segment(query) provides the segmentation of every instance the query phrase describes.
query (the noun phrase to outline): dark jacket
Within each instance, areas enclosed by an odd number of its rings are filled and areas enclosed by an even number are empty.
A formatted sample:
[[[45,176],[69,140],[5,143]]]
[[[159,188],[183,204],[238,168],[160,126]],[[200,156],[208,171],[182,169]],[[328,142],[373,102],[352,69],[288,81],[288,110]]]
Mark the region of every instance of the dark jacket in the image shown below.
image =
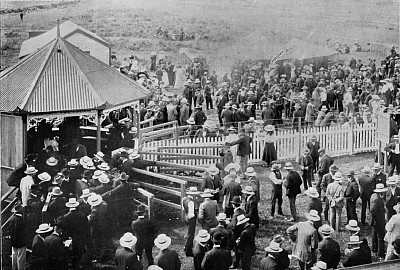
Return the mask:
[[[318,175],[321,177],[326,174],[329,173],[329,168],[334,162],[334,161],[330,156],[326,155],[324,155],[321,159],[319,163]]]
[[[11,246],[17,248],[27,247],[26,246],[26,223],[22,215],[18,213],[11,217],[9,224],[9,231],[8,235],[10,236],[11,242]]]
[[[245,216],[250,219],[249,222],[250,223],[255,225],[255,228],[259,228],[260,218],[259,220],[258,208],[258,204],[256,201],[255,195],[251,195],[251,196],[248,200],[245,205]]]
[[[90,230],[89,223],[87,217],[81,212],[77,210],[72,210],[65,214],[62,219],[64,224],[64,231],[66,236],[72,238],[73,242],[73,249],[78,248],[78,252],[82,254],[89,238]]]
[[[44,242],[45,244],[46,255],[47,263],[49,267],[49,269],[67,269],[68,263],[67,253],[65,248],[63,242],[62,238],[55,232],[52,232],[54,233],[46,237]]]
[[[388,214],[388,217],[390,217],[396,214],[396,211],[392,208],[399,202],[398,198],[400,198],[400,188],[398,187],[396,187],[393,196],[391,189],[389,188],[386,195],[386,210]]]
[[[240,236],[240,239],[237,246],[240,253],[249,253],[253,255],[254,255],[256,250],[255,243],[256,229],[254,225],[253,224],[249,224],[244,227],[244,228]]]
[[[321,218],[322,208],[322,203],[320,198],[309,198],[307,204],[306,212],[308,213],[312,210],[316,210]],[[318,221],[314,222],[314,228],[318,229],[321,225],[322,227],[322,218]]]
[[[349,182],[346,189],[344,196],[346,199],[350,199],[354,202],[358,201],[357,200],[360,196],[359,187],[357,182],[355,179],[351,179],[353,180]]]
[[[376,175],[375,174],[373,178],[374,184],[375,185],[379,183],[383,183],[386,188],[386,182],[387,178],[385,174],[381,172],[380,173]],[[375,189],[375,186],[374,187]]]
[[[302,170],[303,176],[309,176],[313,174],[313,167],[314,165],[312,157],[313,156],[307,155],[305,158],[302,154],[299,159],[299,165],[303,166],[306,169]]]
[[[222,190],[222,185],[220,177],[217,175],[216,175],[212,178],[208,175],[203,179],[202,190],[203,190],[207,188],[210,189],[215,190],[217,189]],[[213,199],[218,201],[219,199],[219,193],[215,193]]]
[[[205,255],[208,250],[207,247],[207,245],[204,245],[204,246],[195,241],[193,249],[194,265],[194,269],[197,270],[202,270],[201,264]]]
[[[385,225],[385,211],[384,200],[376,193],[375,193],[371,196],[370,203],[371,223],[372,226],[384,227]]]
[[[260,265],[259,270],[283,270],[284,268],[279,267],[278,260],[278,258],[273,258],[269,256],[267,256],[260,261]]]
[[[237,140],[229,144],[232,145],[230,146],[237,144],[238,146],[237,155],[239,156],[243,156],[250,155],[252,151],[251,148],[251,144],[253,140],[252,138],[246,135],[243,136]]]
[[[374,188],[375,190],[375,185],[373,179],[369,176],[364,174],[364,175],[359,176],[358,181],[359,181],[360,191],[360,197],[363,198],[367,199],[368,199],[368,201],[373,193]]]
[[[45,245],[44,240],[41,236],[37,235],[35,235],[32,245],[32,253],[31,268],[39,270],[43,269],[47,269],[46,266],[46,260]]]
[[[134,251],[128,248],[121,248],[116,250],[114,260],[116,264],[118,270],[141,270],[144,268],[143,267],[138,259],[138,257],[134,252]]]
[[[307,145],[307,147],[310,151],[310,156],[316,158],[318,158],[318,151],[320,148],[320,144],[317,140],[314,144],[311,142],[307,142],[306,147]]]
[[[219,248],[221,247],[217,247],[213,246],[215,247],[210,251],[206,253],[203,260],[201,265],[203,270],[228,270],[232,263],[232,258],[230,252],[227,250]]]
[[[334,181],[333,177],[331,173],[328,173],[324,174],[321,180],[317,183],[316,187],[319,193],[322,200],[324,200],[326,196],[326,193],[327,187],[329,184],[334,182]]]
[[[167,248],[168,249],[162,250],[161,250],[154,260],[155,264],[160,267],[164,270],[179,270],[181,266],[181,263],[177,252],[173,250],[171,250]]]
[[[218,225],[217,227],[210,229],[210,234],[211,238],[212,238],[214,234],[218,232],[222,233],[222,235],[221,248],[226,249],[231,248],[232,246],[233,233],[230,229],[226,228],[222,225]]]
[[[296,195],[301,193],[301,188],[302,180],[300,176],[296,171],[292,170],[290,171],[289,171],[286,177],[286,181],[284,185],[285,185],[287,193],[285,194],[289,197],[295,197]]]
[[[50,222],[52,222],[56,220],[59,216],[63,215],[67,212],[67,208],[65,204],[67,201],[65,197],[58,196],[56,197],[52,197],[52,199],[49,204],[48,209],[48,215]]]
[[[371,256],[367,256],[359,249],[353,249],[348,255],[344,261],[343,262],[343,266],[345,267],[349,267],[354,266],[367,264],[367,263],[371,262]]]
[[[132,231],[137,238],[137,247],[142,247],[144,248],[153,246],[153,243],[156,236],[155,236],[157,232],[157,228],[153,221],[149,219],[145,218],[139,218],[132,222]]]
[[[319,243],[317,251],[317,261],[322,261],[326,263],[328,269],[331,268],[336,269],[339,263],[341,254],[340,249],[339,243],[330,237],[326,237]]]

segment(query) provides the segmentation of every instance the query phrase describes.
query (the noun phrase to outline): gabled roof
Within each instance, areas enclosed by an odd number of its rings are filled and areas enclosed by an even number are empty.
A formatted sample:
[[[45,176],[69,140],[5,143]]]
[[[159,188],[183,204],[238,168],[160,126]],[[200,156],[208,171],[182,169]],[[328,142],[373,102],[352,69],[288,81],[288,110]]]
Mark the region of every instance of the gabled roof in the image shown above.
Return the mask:
[[[133,101],[145,98],[149,95],[149,91],[135,81],[127,77],[118,71],[69,43],[58,37],[38,51],[23,59],[12,67],[0,73],[0,85],[1,89],[0,102],[0,111],[16,111],[21,110],[30,113],[41,113],[83,111],[98,109],[107,109],[131,103]]]
[[[26,40],[22,43],[19,55],[20,59],[21,58],[34,52],[38,50],[53,40],[57,37],[57,26],[52,29],[40,35],[30,39]],[[94,33],[89,31],[74,23],[70,21],[66,21],[60,24],[60,36],[66,39],[76,33],[82,34],[104,45],[105,46],[110,47],[110,44],[99,36]]]

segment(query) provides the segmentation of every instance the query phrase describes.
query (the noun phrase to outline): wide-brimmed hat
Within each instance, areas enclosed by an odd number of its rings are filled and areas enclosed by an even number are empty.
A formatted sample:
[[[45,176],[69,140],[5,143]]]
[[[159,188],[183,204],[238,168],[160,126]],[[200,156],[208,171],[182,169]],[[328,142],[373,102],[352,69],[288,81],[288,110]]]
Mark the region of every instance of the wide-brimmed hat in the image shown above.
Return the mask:
[[[137,133],[137,128],[134,126],[132,126],[129,131],[130,134],[134,134]]]
[[[80,158],[79,162],[82,166],[87,165],[93,164],[92,160],[91,158],[87,156],[82,156],[84,157]]]
[[[217,175],[219,173],[219,169],[214,165],[216,164],[213,164],[209,166],[206,170],[210,175]]]
[[[265,131],[270,132],[275,130],[273,125],[266,125],[264,128]]]
[[[326,105],[323,105],[320,110],[323,111],[327,111],[328,109]]]
[[[239,196],[234,196],[230,202],[235,205],[240,205],[241,204],[241,200]]]
[[[354,231],[356,232],[360,231],[360,227],[358,227],[358,224],[356,220],[349,220],[348,224],[346,225],[345,226],[346,229],[350,231]]]
[[[90,205],[93,206],[97,206],[101,204],[103,200],[101,195],[95,194],[93,194],[89,196],[87,200]]]
[[[138,205],[136,210],[135,213],[139,215],[139,214],[143,214],[146,210],[146,207],[144,205],[140,204],[141,205]]]
[[[280,168],[280,164],[276,163],[272,164],[271,170],[273,171],[281,169]]]
[[[32,174],[36,174],[38,171],[35,167],[31,166],[30,166],[23,172],[28,175]]]
[[[257,174],[254,169],[253,167],[248,167],[246,170],[246,172],[244,174],[248,176],[256,176]]]
[[[123,181],[127,181],[129,177],[129,175],[128,175],[124,172],[122,172],[119,177],[120,180]]]
[[[66,164],[73,167],[75,166],[78,166],[79,164],[77,160],[76,159],[72,159]]]
[[[210,234],[206,231],[208,230],[199,230],[198,234],[195,238],[196,241],[200,243],[204,243],[208,241],[209,241],[210,237]]]
[[[316,266],[311,267],[311,270],[326,270],[327,268],[327,264],[325,262],[321,261],[317,261],[315,265]]]
[[[359,236],[355,235],[351,235],[353,236],[350,236],[349,242],[346,244],[358,245],[356,244],[361,244],[362,242],[361,240],[360,242]]]
[[[326,224],[322,225],[321,228],[320,226],[318,230],[321,234],[326,235],[331,235],[334,231],[334,230],[330,225]]]
[[[232,131],[236,132],[237,130],[232,126],[228,128],[227,131]]]
[[[136,245],[137,241],[137,239],[132,233],[128,232],[129,233],[125,233],[120,239],[119,242],[122,247],[125,247],[130,248]]]
[[[99,151],[95,154],[94,155],[95,157],[99,159],[103,160],[103,159],[105,156],[103,152]]]
[[[80,198],[85,198],[91,196],[92,194],[89,189],[83,189],[82,192],[82,196],[81,194]]]
[[[161,234],[157,236],[157,237],[154,241],[155,246],[161,250],[163,250],[169,247],[171,243],[171,238],[164,234]]]
[[[397,203],[397,204],[393,206],[393,210],[397,212],[400,211],[400,203]]]
[[[79,206],[79,202],[75,199],[77,198],[69,198],[68,202],[64,205],[66,205],[66,207],[71,208],[75,208]]]
[[[53,229],[54,228],[49,225],[51,224],[44,223],[42,224],[40,224],[38,228],[35,232],[39,234],[47,233],[52,231]]]
[[[380,169],[383,167],[378,163],[374,163],[373,167],[371,168],[374,170]]]
[[[283,169],[288,170],[293,170],[294,168],[291,162],[286,162],[283,168]]]
[[[341,172],[339,171],[337,171],[333,176],[332,178],[336,181],[340,181],[343,180],[343,177]]]
[[[201,82],[200,79],[196,78],[194,82],[195,83],[200,83]]]
[[[104,173],[102,174],[98,177],[98,181],[103,184],[106,184],[110,182],[110,181],[109,177],[105,174]]]
[[[362,172],[367,173],[371,172],[371,168],[368,166],[364,166],[361,170]]]
[[[319,196],[319,194],[316,188],[314,187],[309,187],[305,192],[306,195],[312,198],[318,198]]]
[[[201,193],[197,188],[197,186],[193,186],[191,187],[187,190],[186,194],[191,195],[199,195]]]
[[[44,172],[38,175],[38,179],[42,181],[43,182],[47,182],[51,180],[51,176],[46,172]]]
[[[46,160],[46,164],[49,166],[56,166],[58,164],[58,160],[54,157],[51,157]]]
[[[236,172],[240,170],[240,165],[236,163],[229,163],[225,168],[224,170],[227,172],[228,172],[232,169],[234,169]]]
[[[269,246],[265,248],[265,251],[272,253],[278,253],[283,251],[283,250],[277,242],[271,241]]]
[[[197,109],[201,109],[202,107],[202,105],[198,104],[193,108]]]
[[[190,118],[185,121],[189,124],[195,124],[195,122],[194,118]]]
[[[101,164],[97,166],[100,170],[105,171],[111,170],[110,169],[110,168],[108,164],[108,163],[103,162],[102,164],[101,162]]]
[[[394,175],[395,176],[390,176],[387,181],[386,184],[389,185],[396,185],[398,181],[398,176]]]
[[[227,218],[226,214],[224,213],[219,213],[216,218],[218,221],[225,221]]]
[[[387,191],[388,190],[384,185],[383,183],[379,183],[377,184],[376,185],[376,189],[374,189],[374,192],[377,193],[382,193]]]
[[[310,211],[307,215],[306,213],[306,217],[308,220],[315,221],[319,221],[320,219],[320,217],[317,211],[315,210],[310,210]]]
[[[210,198],[214,196],[212,193],[212,190],[210,189],[204,189],[203,193],[200,194],[200,197],[205,198]]]
[[[255,194],[255,193],[252,186],[246,186],[242,191],[242,193],[251,195],[254,194]]]
[[[243,213],[241,216],[240,214],[237,218],[237,226],[245,223],[249,221],[250,219],[245,217],[245,216]]]
[[[96,170],[96,172],[95,170],[92,176],[93,179],[98,179],[103,173],[104,172],[100,170]],[[89,176],[88,173],[87,176]]]
[[[61,187],[55,186],[57,187],[53,187],[52,191],[50,192],[52,196],[59,196],[63,194],[63,193],[60,188]]]

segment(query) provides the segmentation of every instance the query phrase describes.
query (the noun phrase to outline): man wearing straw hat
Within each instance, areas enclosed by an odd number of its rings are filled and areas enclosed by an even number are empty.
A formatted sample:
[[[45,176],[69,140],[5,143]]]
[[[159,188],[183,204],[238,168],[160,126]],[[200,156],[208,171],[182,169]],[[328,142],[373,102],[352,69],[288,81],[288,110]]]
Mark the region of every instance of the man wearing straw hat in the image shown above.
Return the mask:
[[[30,198],[31,190],[32,185],[34,184],[34,180],[33,178],[36,174],[39,171],[34,167],[27,167],[27,169],[23,172],[27,175],[21,179],[19,189],[20,187],[21,194],[21,198],[22,206],[27,206],[28,199]]]
[[[240,260],[241,262],[241,269],[246,270],[251,270],[251,259],[253,255],[255,255],[256,248],[255,243],[256,229],[254,225],[249,223],[249,218],[246,218],[245,215],[239,215],[238,218],[237,226],[243,225],[243,229],[239,237],[236,241],[237,247],[237,259],[235,263],[237,265]]]
[[[198,219],[200,224],[201,224],[202,228],[208,231],[212,228],[216,227],[218,224],[216,217],[219,211],[217,202],[215,200],[211,200],[212,197],[213,199],[213,194],[212,194],[210,189],[205,189],[203,193],[200,194],[200,197],[204,198],[204,201],[200,204],[199,209]]]
[[[367,207],[370,208],[370,199],[373,193],[374,188],[375,188],[373,180],[370,176],[370,174],[371,170],[369,166],[364,166],[361,170],[362,174],[358,179],[360,190],[360,196],[362,204],[361,211],[361,224],[365,225],[366,219],[366,211]]]
[[[61,187],[55,186],[57,187],[53,187],[52,191],[50,192],[51,196],[51,198],[50,202],[48,206],[48,217],[50,221],[51,224],[53,224],[59,216],[65,213],[67,209],[65,205],[67,201],[65,197],[63,195],[62,197],[63,193],[60,188]]]
[[[257,174],[254,169],[253,167],[248,167],[245,173],[244,173],[245,175],[248,179],[248,185],[252,187],[255,194],[255,197],[257,204],[260,200],[260,182],[258,178],[257,179]]]
[[[132,231],[137,238],[137,242],[135,251],[139,257],[140,262],[142,258],[143,250],[145,250],[147,260],[149,265],[153,265],[152,248],[154,244],[154,240],[156,237],[157,228],[153,221],[146,216],[146,207],[143,205],[138,205],[137,209],[135,212],[138,218],[132,222]]]
[[[269,246],[265,248],[265,252],[266,251],[268,255],[260,261],[260,265],[259,269],[262,270],[282,270],[285,268],[280,268],[279,262],[279,258],[280,254],[283,250],[279,245],[279,244],[273,241],[271,241]]]
[[[322,261],[326,263],[328,269],[336,269],[340,261],[341,252],[339,243],[336,240],[332,239],[332,233],[334,232],[333,228],[328,225],[329,224],[323,224],[318,230],[318,231],[323,237],[322,241],[318,244],[317,255],[317,259],[318,261]]]
[[[222,188],[222,185],[221,180],[219,176],[219,170],[214,163],[207,168],[206,173],[203,178],[202,190],[208,189],[212,190],[213,195],[212,199],[218,202],[219,200],[219,192]]]
[[[374,174],[373,177],[373,181],[375,185],[382,183],[386,188],[386,184],[387,176],[382,171],[382,166],[378,163],[374,163],[373,167],[372,168]],[[375,186],[374,187],[375,189]]]
[[[293,251],[292,254],[298,259],[301,270],[309,269],[316,260],[316,255],[315,253],[318,246],[318,237],[316,229],[314,227],[313,223],[319,221],[320,217],[317,211],[312,210],[306,215],[307,221],[301,222],[291,226],[287,230],[287,232],[294,241]],[[297,236],[295,235],[297,231]]]
[[[44,239],[51,233],[53,229],[49,224],[45,223],[39,225],[38,229],[36,230],[36,234],[33,240],[32,247],[32,251],[30,268],[34,270],[38,270],[47,269],[45,253],[45,246]]]
[[[88,198],[88,202],[91,206],[91,212],[88,218],[91,229],[92,236],[95,249],[100,249],[104,246],[105,242],[108,238],[109,232],[108,228],[107,215],[107,203],[103,200],[101,195],[93,194]]]
[[[276,201],[278,204],[278,215],[282,215],[283,217],[282,204],[282,185],[284,181],[280,170],[280,166],[278,163],[274,163],[271,168],[271,171],[269,175],[269,179],[271,180],[273,188],[272,191],[271,206],[271,210],[270,215],[272,220],[273,219],[275,212]]]
[[[364,254],[360,248],[360,243],[361,245],[362,241],[360,241],[358,236],[350,236],[349,242],[347,243],[349,248],[347,256],[343,262],[343,266],[346,267],[350,267],[360,265],[368,264],[371,260],[371,256],[369,255]]]
[[[382,183],[378,183],[374,192],[374,193],[371,197],[370,201],[371,207],[370,206],[371,220],[371,225],[373,226],[372,249],[373,252],[377,252],[377,255],[381,258],[385,258],[385,247],[384,243],[385,229],[386,220],[385,219],[385,203],[384,199],[385,195],[388,190]]]
[[[297,195],[301,193],[301,185],[302,181],[300,175],[295,171],[293,166],[291,162],[286,162],[285,165],[284,169],[288,171],[284,185],[286,188],[286,194],[289,198],[290,210],[292,217],[289,221],[294,222],[292,221],[297,221],[296,205],[295,204]]]
[[[393,208],[396,205],[400,202],[400,189],[397,185],[398,181],[398,176],[391,176],[390,178],[389,176],[387,183],[388,191],[386,195],[386,207],[387,221],[389,221],[392,216],[396,214],[396,213]]]
[[[195,238],[195,242],[193,250],[194,264],[194,269],[197,270],[202,270],[201,264],[207,251],[208,251],[208,247],[207,243],[210,239],[210,234],[206,231],[208,230],[199,230],[198,234]]]
[[[215,228],[210,229],[210,236],[212,237],[217,233],[221,233],[222,235],[221,246],[223,249],[227,249],[231,250],[232,249],[231,244],[231,240],[233,236],[233,232],[229,229],[227,228],[226,219],[226,214],[224,213],[219,213],[217,217],[217,219],[219,223]]]
[[[245,194],[245,216],[250,219],[249,222],[254,225],[257,230],[259,227],[260,220],[258,212],[258,204],[255,197],[255,193],[252,186],[246,186],[244,190],[243,189],[243,194]]]
[[[341,230],[340,225],[341,227],[341,222],[342,210],[344,206],[344,196],[345,188],[342,184],[343,179],[342,174],[341,172],[336,172],[333,178],[335,181],[332,183],[328,185],[326,195],[329,202],[330,208],[330,224],[335,230],[339,232]]]
[[[282,249],[283,250],[279,253],[279,257],[277,259],[278,264],[281,270],[282,269],[287,269],[290,265],[289,252],[282,248],[282,243],[283,245],[284,238],[282,235],[278,234],[274,236],[271,242],[276,242]]]
[[[65,247],[65,243],[63,242],[63,238],[61,237],[63,230],[61,226],[63,222],[57,222],[53,228],[53,232],[44,239],[46,259],[48,270],[68,270],[68,256],[67,251]]]
[[[154,241],[155,246],[160,250],[158,255],[155,258],[155,264],[162,268],[164,270],[179,270],[181,266],[181,262],[180,260],[177,252],[173,250],[169,249],[169,247],[171,244],[171,238],[164,234],[161,234],[157,236],[157,237]]]
[[[201,192],[197,190],[197,187],[193,186],[195,187],[190,187],[188,191],[186,192],[187,196],[182,199],[182,206],[185,212],[185,222],[188,230],[187,233],[187,238],[185,248],[186,256],[188,257],[193,256],[192,250],[193,248],[193,243],[195,232],[197,216],[198,212],[197,201],[197,196],[199,196]]]
[[[305,190],[312,186],[312,181],[314,177],[313,172],[314,166],[313,159],[310,155],[310,151],[308,148],[304,149],[303,153],[299,158],[299,163],[302,174],[304,189]]]
[[[334,165],[331,165],[329,169],[329,173],[325,174],[322,178],[320,182],[317,183],[316,187],[320,195],[321,199],[321,201],[325,202],[324,217],[325,221],[328,221],[328,215],[330,207],[329,202],[329,201],[326,196],[327,186],[335,181],[333,177],[338,170],[337,166],[333,164]]]
[[[201,264],[202,269],[207,270],[229,270],[232,263],[232,259],[231,255],[229,251],[221,247],[221,244],[223,237],[222,233],[218,232],[217,233],[213,235],[212,240],[214,244],[212,249],[208,252],[205,255]]]
[[[116,250],[114,260],[118,269],[136,269],[141,270],[144,268],[143,267],[134,251],[134,248],[137,242],[137,239],[132,233],[128,232],[129,233],[125,233],[119,240],[120,246],[123,247]]]

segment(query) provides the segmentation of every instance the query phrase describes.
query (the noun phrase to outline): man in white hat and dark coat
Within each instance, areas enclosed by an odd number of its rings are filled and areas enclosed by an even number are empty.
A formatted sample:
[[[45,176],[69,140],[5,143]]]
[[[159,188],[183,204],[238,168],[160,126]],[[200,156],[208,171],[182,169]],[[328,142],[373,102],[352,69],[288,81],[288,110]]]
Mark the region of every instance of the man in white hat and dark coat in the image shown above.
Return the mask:
[[[252,186],[246,186],[244,190],[242,191],[245,196],[245,215],[248,219],[249,217],[249,222],[254,225],[257,230],[259,227],[260,220],[258,210],[258,204],[255,197],[255,193]]]
[[[313,223],[319,221],[320,217],[317,211],[311,210],[306,216],[308,220],[303,222],[300,222],[294,225],[290,226],[287,230],[287,232],[294,243],[292,255],[298,259],[301,270],[310,269],[310,268],[316,260],[316,252],[318,245],[318,235],[317,231],[314,227]]]
[[[68,252],[63,240],[62,235],[63,230],[62,227],[62,223],[58,222],[53,226],[53,232],[45,238],[44,242],[45,248],[46,259],[48,270],[68,270]]]
[[[312,157],[313,163],[313,172],[316,173],[318,168],[319,168],[319,156],[318,152],[320,148],[320,143],[321,142],[317,141],[317,137],[314,134],[306,145],[307,147],[310,151],[310,156]]]
[[[334,181],[333,177],[338,170],[338,167],[334,164],[329,167],[329,173],[323,175],[322,179],[317,183],[316,187],[319,194],[322,202],[325,202],[324,217],[325,221],[328,221],[328,215],[330,207],[329,202],[329,201],[326,196],[327,187],[329,184],[334,182]]]
[[[203,190],[208,189],[212,190],[213,195],[212,199],[218,202],[219,200],[219,191],[222,190],[222,186],[221,179],[219,175],[219,170],[215,165],[214,163],[207,168],[206,172],[203,177],[202,191]]]
[[[333,228],[328,225],[329,224],[324,224],[317,230],[323,237],[322,241],[318,243],[317,256],[317,260],[322,261],[326,263],[328,269],[337,269],[340,259],[341,255],[340,246],[338,242],[332,238],[332,233],[334,232]]]
[[[328,185],[326,195],[330,205],[330,224],[337,232],[341,231],[341,222],[342,212],[344,205],[344,193],[346,187],[342,185],[343,179],[342,172],[336,172],[333,178],[335,181]]]
[[[280,254],[283,250],[279,245],[279,244],[273,241],[271,241],[269,246],[265,248],[266,253],[267,251],[267,256],[263,258],[260,262],[260,266],[259,269],[262,270],[283,270],[286,268],[281,268],[279,264],[279,258]]]
[[[216,201],[211,199],[214,195],[212,194],[210,189],[205,189],[203,193],[200,194],[200,197],[204,198],[204,201],[200,204],[199,209],[198,219],[200,224],[201,224],[202,228],[208,231],[212,228],[216,227],[218,224],[216,217],[219,212],[218,205]]]
[[[91,229],[92,238],[95,249],[97,251],[105,246],[105,242],[108,238],[109,232],[107,216],[108,207],[107,202],[103,201],[102,196],[97,194],[93,194],[88,198],[88,202],[91,206],[91,212],[88,218]]]
[[[147,260],[149,265],[153,265],[152,248],[154,244],[154,239],[156,238],[156,234],[158,230],[154,222],[146,216],[146,209],[144,205],[138,205],[137,209],[135,212],[138,218],[132,222],[132,233],[136,236],[137,240],[136,249],[136,253],[139,257],[140,262],[141,261],[143,252],[145,250]]]
[[[271,171],[269,175],[269,179],[271,180],[272,184],[272,193],[271,210],[270,214],[271,218],[273,218],[275,213],[275,206],[277,202],[278,204],[278,215],[282,215],[283,217],[282,204],[282,185],[284,181],[282,174],[280,170],[280,165],[276,163],[272,165]]]
[[[386,183],[387,177],[382,171],[382,167],[379,163],[375,163],[372,168],[373,172],[373,181],[375,186],[374,187],[378,184],[381,183],[386,187]]]
[[[193,248],[193,243],[195,232],[197,216],[198,216],[199,205],[197,199],[201,192],[197,190],[197,187],[193,186],[195,187],[190,187],[188,191],[186,192],[187,196],[182,199],[182,207],[185,212],[185,221],[187,228],[187,238],[185,248],[185,252],[187,257],[193,256],[192,250]]]
[[[56,221],[59,216],[64,215],[67,211],[66,203],[67,201],[65,197],[64,198],[63,193],[60,188],[61,187],[55,186],[57,187],[53,187],[52,191],[50,192],[51,196],[51,198],[50,202],[48,206],[47,215],[48,219],[52,225]]]
[[[308,197],[307,203],[306,206],[306,212],[311,212],[309,211],[313,210],[317,211],[321,218],[322,214],[322,203],[319,197],[319,195],[315,187],[310,187],[305,193]],[[317,231],[320,226],[321,228],[322,223],[322,217],[320,221],[318,221],[314,222],[314,226]]]
[[[290,262],[289,255],[288,251],[283,248],[282,245],[284,239],[282,235],[278,234],[279,235],[275,235],[272,240],[271,243],[274,242],[278,244],[282,249],[282,251],[280,252],[278,257],[277,260],[279,268],[280,269],[286,269],[290,266]],[[268,251],[266,255],[267,257],[268,255]]]
[[[206,231],[208,230],[199,230],[198,234],[195,238],[195,243],[193,249],[194,265],[194,269],[197,270],[203,270],[201,266],[201,264],[204,258],[205,254],[209,251],[208,246],[208,242],[210,239],[210,234]]]
[[[388,178],[387,185],[388,190],[386,196],[385,200],[386,202],[386,211],[387,221],[389,221],[392,216],[396,214],[396,211],[392,208],[399,203],[400,203],[400,187],[397,186],[399,179],[398,181],[398,176],[392,176]]]
[[[210,229],[210,236],[212,237],[217,233],[221,233],[222,235],[221,246],[223,249],[227,249],[231,250],[233,249],[232,244],[233,234],[232,230],[231,230],[227,228],[226,219],[226,214],[224,213],[219,213],[217,217],[218,222],[219,224],[214,228]]]
[[[237,250],[237,259],[235,263],[237,266],[239,261],[241,261],[241,269],[246,270],[251,270],[251,259],[253,255],[255,255],[256,248],[255,243],[256,229],[254,225],[249,223],[249,218],[246,218],[244,214],[238,217],[238,221],[237,225],[239,226],[243,224],[243,229],[240,235],[239,239],[236,240]]]
[[[46,255],[45,250],[45,246],[44,239],[49,235],[50,235],[53,229],[49,224],[45,223],[39,225],[38,229],[35,230],[36,234],[33,240],[32,247],[32,253],[31,258],[30,269],[35,270],[40,270],[47,269]]]
[[[120,239],[119,243],[120,243],[121,248],[117,249],[115,253],[114,260],[116,264],[118,270],[132,269],[133,270],[142,270],[143,266],[142,265],[138,259],[138,255],[136,254],[135,253],[134,249],[137,242],[137,239],[132,233],[128,232],[123,235]]]
[[[360,197],[359,186],[355,178],[355,172],[354,170],[350,170],[350,171],[346,173],[346,175],[348,179],[348,183],[345,191],[344,196],[346,200],[346,207],[347,219],[350,220],[354,220],[358,221],[358,219],[356,211],[356,203],[359,197]]]
[[[361,224],[365,225],[366,221],[366,214],[367,206],[369,211],[370,207],[370,199],[372,195],[375,188],[375,186],[372,177],[370,177],[371,170],[369,166],[364,166],[362,170],[361,169],[362,174],[358,178],[359,185],[360,189],[360,196],[362,205],[361,210]]]
[[[387,145],[384,149],[385,151],[389,153],[389,157],[388,159],[391,166],[390,169],[389,176],[392,176],[394,172],[395,169],[397,173],[400,174],[400,148],[399,137],[398,135],[394,135],[392,138],[392,142]]]
[[[286,188],[286,194],[289,198],[290,210],[292,217],[289,221],[294,222],[298,221],[297,220],[296,203],[296,199],[297,195],[301,193],[301,188],[302,180],[299,174],[295,171],[293,166],[291,162],[286,162],[285,165],[284,169],[288,171],[284,185]]]
[[[376,253],[381,258],[385,258],[385,246],[384,241],[386,220],[385,219],[385,202],[384,198],[388,190],[383,184],[384,183],[380,183],[376,185],[376,189],[374,190],[374,194],[371,196],[370,203],[371,226],[373,226],[372,249],[372,251]]]
[[[201,264],[202,269],[205,270],[229,270],[232,263],[232,259],[231,255],[229,251],[221,247],[221,242],[223,238],[223,237],[222,233],[218,232],[213,235],[212,240],[214,244],[212,249],[206,253]]]
[[[348,267],[356,266],[361,265],[367,264],[371,262],[371,256],[368,257],[366,254],[364,254],[360,248],[360,244],[362,243],[359,238],[358,236],[350,236],[350,239],[348,243],[348,247],[349,247],[347,252],[346,257],[343,262],[343,266],[347,268]]]
[[[305,190],[312,186],[312,182],[314,177],[313,171],[314,167],[313,159],[310,155],[310,151],[307,147],[307,149],[304,149],[303,153],[299,158],[299,165],[302,172],[302,174],[304,189]]]
[[[258,178],[257,179],[257,174],[253,167],[248,167],[245,173],[244,174],[247,178],[248,181],[247,184],[252,187],[255,194],[255,199],[257,203],[260,201],[260,182]]]
[[[164,270],[179,270],[181,266],[181,262],[180,260],[177,252],[173,250],[169,249],[169,247],[171,244],[171,238],[164,234],[161,234],[157,236],[157,237],[154,241],[155,246],[160,250],[158,255],[155,257],[154,261],[156,265],[160,267]]]

